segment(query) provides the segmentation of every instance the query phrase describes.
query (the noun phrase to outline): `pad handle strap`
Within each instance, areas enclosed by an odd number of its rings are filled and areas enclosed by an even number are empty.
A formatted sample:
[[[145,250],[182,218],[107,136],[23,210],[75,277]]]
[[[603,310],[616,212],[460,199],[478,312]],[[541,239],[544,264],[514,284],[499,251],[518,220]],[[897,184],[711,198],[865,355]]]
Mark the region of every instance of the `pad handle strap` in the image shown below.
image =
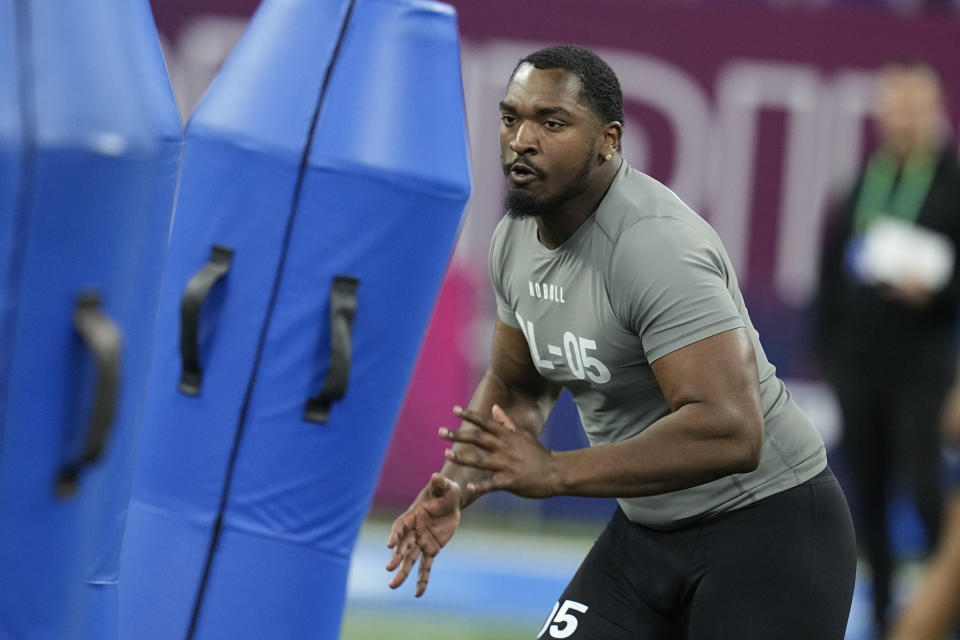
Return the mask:
[[[330,360],[322,387],[319,393],[309,398],[304,407],[303,418],[308,421],[323,424],[328,422],[331,405],[342,399],[346,393],[351,366],[352,350],[352,327],[357,308],[357,289],[360,281],[350,276],[336,275],[330,291],[330,333],[331,345]]]
[[[197,396],[202,386],[203,372],[199,358],[199,323],[202,307],[213,286],[228,273],[232,262],[233,252],[230,248],[220,245],[213,245],[209,261],[191,277],[186,286],[181,303],[181,323],[180,346],[182,362],[182,373],[179,383],[179,390],[186,395]]]
[[[115,416],[119,388],[122,351],[122,341],[120,329],[103,311],[101,297],[95,293],[84,293],[77,301],[74,313],[74,327],[84,344],[93,356],[97,369],[97,375],[91,413],[82,452],[78,458],[65,464],[59,471],[56,483],[56,494],[62,498],[71,497],[76,491],[80,475],[84,468],[96,462],[101,456]]]

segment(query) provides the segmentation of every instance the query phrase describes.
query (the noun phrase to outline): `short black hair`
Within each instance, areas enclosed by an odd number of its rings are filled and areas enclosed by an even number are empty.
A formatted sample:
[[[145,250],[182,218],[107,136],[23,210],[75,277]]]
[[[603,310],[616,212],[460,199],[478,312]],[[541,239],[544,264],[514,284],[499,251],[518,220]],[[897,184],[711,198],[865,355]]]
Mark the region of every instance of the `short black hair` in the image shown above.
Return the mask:
[[[616,121],[624,124],[622,91],[618,78],[609,65],[594,52],[581,46],[568,44],[554,46],[534,52],[519,61],[510,77],[511,81],[520,66],[527,62],[537,69],[564,69],[578,76],[582,85],[582,95],[604,122]]]

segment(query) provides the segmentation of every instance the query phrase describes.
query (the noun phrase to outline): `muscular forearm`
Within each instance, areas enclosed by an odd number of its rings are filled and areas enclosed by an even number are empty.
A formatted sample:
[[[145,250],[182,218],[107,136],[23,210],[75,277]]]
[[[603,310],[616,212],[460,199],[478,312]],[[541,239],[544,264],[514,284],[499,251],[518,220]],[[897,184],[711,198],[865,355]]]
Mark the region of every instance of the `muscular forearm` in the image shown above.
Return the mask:
[[[467,408],[484,416],[490,416],[493,405],[497,404],[514,419],[518,426],[536,436],[540,434],[553,403],[550,399],[537,398],[518,389],[510,387],[492,372],[488,370],[475,391]],[[482,482],[490,476],[490,472],[461,465],[447,460],[441,470],[441,474],[459,484],[462,490],[461,507],[465,507],[476,498],[466,490],[467,483]],[[478,428],[464,420],[459,428],[468,432]],[[470,446],[461,443],[452,445],[455,452]]]
[[[612,444],[565,452],[554,452],[552,456],[557,494],[602,497],[632,497],[659,494],[699,485],[727,475],[751,471],[757,467],[762,441],[762,419],[752,415],[741,415],[735,412],[718,412],[716,408],[704,403],[690,403],[669,414],[632,438]]]

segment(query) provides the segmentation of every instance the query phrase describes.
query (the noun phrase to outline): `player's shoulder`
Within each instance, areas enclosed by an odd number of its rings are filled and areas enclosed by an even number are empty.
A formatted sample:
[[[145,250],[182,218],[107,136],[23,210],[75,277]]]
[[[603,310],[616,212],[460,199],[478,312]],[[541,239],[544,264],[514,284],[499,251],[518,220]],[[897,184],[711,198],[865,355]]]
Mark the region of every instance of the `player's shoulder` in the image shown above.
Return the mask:
[[[601,231],[615,244],[632,228],[639,223],[649,233],[656,235],[659,231],[670,234],[670,229],[688,227],[694,229],[706,223],[670,189],[655,179],[631,167],[625,161],[597,212],[596,222]]]
[[[655,179],[624,164],[626,166],[619,172],[597,212],[596,221],[598,227],[610,242],[613,256],[621,252],[626,244],[633,249],[645,248],[659,253],[663,251],[671,251],[679,245],[688,244],[712,244],[718,241],[715,233],[708,223],[689,207],[670,189]]]

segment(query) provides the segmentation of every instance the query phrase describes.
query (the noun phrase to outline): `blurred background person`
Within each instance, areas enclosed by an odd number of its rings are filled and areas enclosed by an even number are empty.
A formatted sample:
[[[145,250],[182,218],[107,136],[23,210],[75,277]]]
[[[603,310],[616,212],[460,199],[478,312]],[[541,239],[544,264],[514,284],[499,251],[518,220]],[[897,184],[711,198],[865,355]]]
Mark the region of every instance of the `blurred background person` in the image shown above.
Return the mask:
[[[821,265],[814,346],[824,373],[836,392],[842,415],[844,448],[849,462],[858,521],[858,536],[872,573],[874,622],[880,635],[886,630],[894,562],[886,520],[890,488],[901,481],[914,499],[931,545],[935,544],[942,523],[943,491],[941,486],[939,416],[955,371],[958,282],[955,254],[960,240],[960,169],[947,143],[940,78],[933,67],[922,61],[905,59],[886,64],[879,73],[876,101],[877,149],[870,155],[855,184],[828,223]]]
[[[900,613],[890,635],[890,640],[943,640],[955,628],[960,615],[960,384],[955,384],[949,396],[943,412],[943,425],[948,442],[945,448],[945,474],[949,490],[944,515],[944,521],[939,544],[932,556],[921,581],[909,602]]]

